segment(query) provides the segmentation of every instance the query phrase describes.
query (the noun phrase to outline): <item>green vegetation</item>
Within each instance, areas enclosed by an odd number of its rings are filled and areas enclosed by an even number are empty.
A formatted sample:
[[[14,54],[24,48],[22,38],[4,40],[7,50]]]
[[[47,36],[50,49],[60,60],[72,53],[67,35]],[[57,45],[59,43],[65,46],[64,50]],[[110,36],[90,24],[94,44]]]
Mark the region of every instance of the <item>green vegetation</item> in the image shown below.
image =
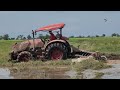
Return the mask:
[[[98,70],[108,68],[112,67],[111,66],[106,64],[106,63],[101,62],[94,60],[90,59],[92,60],[88,59],[90,60],[85,60],[79,63],[76,63],[74,66],[74,67],[78,73],[79,74],[81,74],[81,72],[87,69]]]
[[[119,54],[120,52],[120,37],[98,37],[96,38],[70,38],[70,40],[69,40],[71,44],[77,47],[79,44],[79,48],[83,50],[92,51],[98,51],[102,53],[104,53],[111,54],[111,53],[115,54]]]
[[[54,78],[52,79],[57,78],[61,78],[59,77],[63,78],[62,75],[63,74],[67,71],[69,71],[71,68],[70,63],[72,63],[68,60],[64,60],[66,61],[49,61],[45,62],[39,61],[31,61],[27,62],[13,63],[7,65],[5,63],[4,67],[6,65],[8,67],[8,65],[11,72],[11,75],[18,79],[41,79]]]
[[[111,65],[107,65],[106,63],[98,61],[91,59],[87,60],[85,60],[81,62],[74,64],[73,66],[76,72],[77,72],[76,79],[85,79],[83,77],[83,73],[81,73],[85,70],[90,69],[95,70],[99,70],[113,67]],[[95,73],[95,78],[92,79],[99,79],[103,76],[101,75],[104,75],[104,73],[98,72]]]
[[[5,64],[9,61],[6,61],[10,58],[8,57],[10,50],[11,52],[12,45],[16,42],[22,42],[19,40],[0,40],[0,65],[4,63]]]
[[[86,70],[87,69],[92,69],[97,70],[107,68],[108,68],[112,67],[103,62],[99,62],[95,60],[86,60],[79,63],[74,64],[71,64],[71,60],[53,61],[51,61],[43,62],[39,60],[37,61],[33,61],[17,63],[8,62],[9,56],[8,56],[12,46],[15,42],[20,42],[23,40],[0,40],[0,67],[7,67],[15,74],[13,75],[17,75],[21,73],[25,76],[27,77],[28,73],[35,73],[31,71],[35,70],[37,72],[38,72],[37,70],[45,70],[52,71],[54,70],[55,72],[62,71],[70,70],[72,65],[72,66],[79,74],[80,75],[82,71]],[[119,54],[120,52],[120,37],[91,37],[89,38],[70,38],[69,40],[70,44],[77,47],[79,44],[79,48],[83,50],[92,51],[98,51],[102,53],[113,54]],[[97,75],[96,73],[96,78],[100,78],[103,74],[99,73]],[[35,76],[31,76],[28,78],[41,78],[37,76]],[[20,76],[19,77],[20,79]]]

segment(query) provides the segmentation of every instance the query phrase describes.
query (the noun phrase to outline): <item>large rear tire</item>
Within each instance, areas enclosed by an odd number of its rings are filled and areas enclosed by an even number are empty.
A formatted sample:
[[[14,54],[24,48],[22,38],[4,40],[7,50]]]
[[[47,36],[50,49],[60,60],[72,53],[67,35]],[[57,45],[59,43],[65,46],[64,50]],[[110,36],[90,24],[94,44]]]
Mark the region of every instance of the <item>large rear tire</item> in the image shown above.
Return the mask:
[[[67,50],[66,46],[62,43],[56,42],[58,43],[53,43],[49,45],[46,49],[46,58],[50,60],[58,60],[67,59]]]

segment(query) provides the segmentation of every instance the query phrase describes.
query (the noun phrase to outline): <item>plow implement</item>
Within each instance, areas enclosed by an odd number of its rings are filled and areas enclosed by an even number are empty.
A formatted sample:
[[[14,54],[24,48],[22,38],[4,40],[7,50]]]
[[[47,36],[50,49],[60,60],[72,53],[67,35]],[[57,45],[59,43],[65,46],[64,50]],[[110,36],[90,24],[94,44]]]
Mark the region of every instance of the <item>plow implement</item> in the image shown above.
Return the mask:
[[[86,58],[90,56],[92,56],[97,60],[107,60],[107,57],[99,52],[98,51],[96,52],[91,52],[83,50],[80,50],[72,45],[71,46],[72,52],[75,58],[76,57],[86,57]]]

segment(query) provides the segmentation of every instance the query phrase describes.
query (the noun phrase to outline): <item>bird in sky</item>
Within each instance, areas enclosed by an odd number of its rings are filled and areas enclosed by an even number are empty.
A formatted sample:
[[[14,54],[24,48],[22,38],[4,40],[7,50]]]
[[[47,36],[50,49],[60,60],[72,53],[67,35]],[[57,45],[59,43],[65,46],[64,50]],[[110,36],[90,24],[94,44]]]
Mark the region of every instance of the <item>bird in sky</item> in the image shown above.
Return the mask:
[[[107,19],[103,19],[105,20],[106,23],[107,21]]]

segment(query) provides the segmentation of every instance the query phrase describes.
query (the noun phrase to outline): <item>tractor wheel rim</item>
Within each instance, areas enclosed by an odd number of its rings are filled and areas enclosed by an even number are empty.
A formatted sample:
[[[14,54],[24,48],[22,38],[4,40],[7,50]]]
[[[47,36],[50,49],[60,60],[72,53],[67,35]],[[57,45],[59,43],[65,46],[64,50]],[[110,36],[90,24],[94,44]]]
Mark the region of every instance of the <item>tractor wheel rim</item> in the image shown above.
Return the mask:
[[[63,56],[63,52],[56,48],[57,49],[53,49],[55,50],[51,52],[51,59],[54,60],[61,60]]]

